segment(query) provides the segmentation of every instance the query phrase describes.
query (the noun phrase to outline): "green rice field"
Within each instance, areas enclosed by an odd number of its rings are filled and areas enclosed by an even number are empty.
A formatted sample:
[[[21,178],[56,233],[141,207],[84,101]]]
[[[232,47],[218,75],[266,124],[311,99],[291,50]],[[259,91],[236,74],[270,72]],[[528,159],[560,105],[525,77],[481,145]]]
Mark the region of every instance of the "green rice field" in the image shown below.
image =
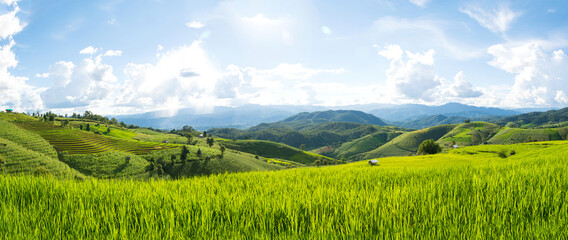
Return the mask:
[[[378,166],[370,166],[365,161],[337,166],[300,168],[271,172],[257,172],[222,174],[171,181],[163,180],[138,181],[134,180],[61,180],[56,178],[12,175],[0,175],[0,238],[7,239],[223,239],[260,239],[275,238],[284,239],[329,238],[352,239],[568,239],[568,141],[558,141],[510,145],[486,145],[456,149],[444,154],[410,157],[380,158]]]

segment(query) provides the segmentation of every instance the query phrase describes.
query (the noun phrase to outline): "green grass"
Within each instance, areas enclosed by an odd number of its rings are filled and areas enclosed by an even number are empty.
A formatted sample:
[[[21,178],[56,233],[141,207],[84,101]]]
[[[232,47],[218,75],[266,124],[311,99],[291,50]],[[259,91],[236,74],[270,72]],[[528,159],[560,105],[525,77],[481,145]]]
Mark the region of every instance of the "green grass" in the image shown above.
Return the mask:
[[[419,146],[424,140],[431,139],[437,140],[455,128],[458,124],[448,124],[428,128],[411,132],[404,133],[378,148],[368,152],[360,154],[362,156],[356,156],[362,159],[367,159],[380,157],[397,156],[405,156],[409,154],[413,154],[417,151]]]
[[[283,159],[303,164],[311,164],[318,159],[335,162],[335,160],[328,157],[294,148],[284,144],[269,141],[257,140],[222,140],[220,139],[216,141],[228,148],[261,156],[267,158],[276,158]]]
[[[378,166],[369,166],[366,162],[324,167],[299,168],[283,171],[224,174],[173,181],[90,180],[86,181],[61,180],[37,177],[0,175],[0,238],[21,239],[97,238],[124,239],[283,239],[329,238],[351,239],[568,239],[568,172],[567,141],[532,144],[476,146],[453,150],[449,153],[415,157],[381,158]],[[515,150],[516,154],[502,159],[494,153],[503,149]]]

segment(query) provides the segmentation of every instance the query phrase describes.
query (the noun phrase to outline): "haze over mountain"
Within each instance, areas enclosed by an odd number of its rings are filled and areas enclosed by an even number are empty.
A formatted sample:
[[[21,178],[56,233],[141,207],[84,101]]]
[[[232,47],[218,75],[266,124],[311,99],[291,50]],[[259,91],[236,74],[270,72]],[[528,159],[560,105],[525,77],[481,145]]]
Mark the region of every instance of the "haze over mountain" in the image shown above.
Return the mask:
[[[489,107],[481,107],[473,106],[457,103],[448,103],[440,106],[431,106],[416,104],[408,104],[383,108],[373,110],[369,112],[374,115],[382,118],[388,121],[410,121],[425,117],[426,116],[441,114],[450,117],[452,116],[468,118],[472,118],[490,116],[508,116],[522,113],[518,111]]]

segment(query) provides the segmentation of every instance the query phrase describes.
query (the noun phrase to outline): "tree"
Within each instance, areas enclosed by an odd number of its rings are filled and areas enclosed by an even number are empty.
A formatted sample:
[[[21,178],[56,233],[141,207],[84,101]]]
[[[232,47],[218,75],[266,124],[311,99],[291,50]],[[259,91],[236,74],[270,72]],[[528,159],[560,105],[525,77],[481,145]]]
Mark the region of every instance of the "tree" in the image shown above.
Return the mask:
[[[203,131],[203,137],[207,137],[207,131]]]
[[[111,128],[109,127],[107,127],[107,133],[110,133],[111,132]]]
[[[184,162],[187,160],[188,155],[189,151],[185,145],[182,148],[180,158],[181,161]],[[172,156],[176,157],[173,155],[172,155]]]
[[[156,170],[158,175],[161,177],[162,177],[163,173],[164,173],[163,168],[161,164],[157,164],[156,169],[158,170]]]
[[[222,144],[220,147],[221,155],[223,155],[225,150],[226,150],[224,146]]]
[[[88,122],[86,126],[86,131],[90,131],[90,125]]]
[[[304,151],[305,147],[305,144],[301,144],[300,146],[300,150],[303,151]]]
[[[197,157],[200,158],[202,157],[202,153],[200,149],[198,149],[198,151],[196,153]]]
[[[185,136],[187,139],[187,144],[191,144],[192,143],[193,135],[189,134],[191,133],[186,133]]]
[[[423,141],[420,145],[417,153],[420,155],[435,154],[441,152],[442,150],[439,144],[437,143],[432,139],[428,139],[428,140]]]
[[[212,138],[208,138],[207,137],[206,142],[210,148],[211,148],[214,143],[214,139]]]
[[[81,125],[83,124],[79,125],[80,130],[83,130],[83,125]]]
[[[464,119],[464,123],[470,123],[470,119],[466,119],[465,121]]]
[[[319,160],[315,160],[314,163],[318,168],[321,164],[321,161],[318,159]]]

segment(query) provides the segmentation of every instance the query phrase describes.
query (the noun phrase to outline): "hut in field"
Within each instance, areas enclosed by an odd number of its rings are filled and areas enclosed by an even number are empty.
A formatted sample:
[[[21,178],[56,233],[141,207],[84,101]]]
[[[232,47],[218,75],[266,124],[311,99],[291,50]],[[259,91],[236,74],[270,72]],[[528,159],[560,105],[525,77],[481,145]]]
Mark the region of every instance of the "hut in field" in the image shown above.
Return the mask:
[[[5,111],[8,113],[12,113],[13,111],[13,109],[6,109]]]
[[[374,160],[369,160],[368,163],[372,166],[373,166],[377,165],[379,161],[376,159],[372,159]]]

